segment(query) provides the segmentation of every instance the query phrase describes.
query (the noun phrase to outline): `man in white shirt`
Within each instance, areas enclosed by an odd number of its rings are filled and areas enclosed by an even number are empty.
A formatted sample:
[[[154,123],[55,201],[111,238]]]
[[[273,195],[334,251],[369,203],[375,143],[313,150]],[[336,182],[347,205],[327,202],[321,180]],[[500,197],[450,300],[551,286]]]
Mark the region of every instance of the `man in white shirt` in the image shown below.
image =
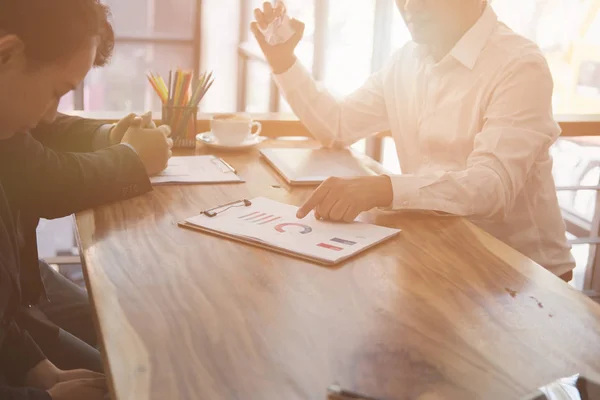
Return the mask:
[[[280,3],[274,8],[266,2],[262,11],[256,8],[252,29],[273,70],[276,82],[295,113],[316,138],[325,146],[346,146],[378,132],[390,130],[395,141],[403,174],[395,176],[332,178],[322,184],[299,210],[298,217],[302,218],[314,209],[318,218],[351,221],[360,213],[379,206],[398,210],[431,210],[463,216],[564,279],[571,280],[574,263],[566,237],[551,171],[552,165],[549,149],[561,132],[553,117],[551,98],[553,81],[543,54],[535,44],[515,33],[499,21],[487,2],[480,0],[397,0],[397,4],[414,39],[395,54],[384,69],[371,76],[361,88],[340,101],[318,86],[309,73],[295,58],[294,49],[302,37],[304,25],[295,19],[290,22],[296,34],[284,44],[269,45],[260,31],[285,10]]]

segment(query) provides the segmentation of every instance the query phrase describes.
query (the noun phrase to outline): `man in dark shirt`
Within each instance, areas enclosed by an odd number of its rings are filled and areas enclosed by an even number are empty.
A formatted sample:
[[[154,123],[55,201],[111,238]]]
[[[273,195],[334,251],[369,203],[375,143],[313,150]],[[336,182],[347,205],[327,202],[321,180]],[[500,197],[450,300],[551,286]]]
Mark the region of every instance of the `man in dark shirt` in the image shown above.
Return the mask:
[[[15,315],[20,329],[25,328],[37,333],[42,349],[54,354],[53,361],[62,369],[87,365],[85,353],[92,354],[94,369],[101,369],[97,352],[76,340],[46,318],[36,306],[45,297],[35,244],[35,228],[39,219],[60,217],[88,208],[138,195],[151,190],[148,176],[163,170],[171,153],[172,142],[168,137],[170,130],[166,127],[142,129],[143,120],[134,116],[122,132],[111,130],[105,137],[114,139],[116,133],[119,144],[91,153],[69,153],[68,143],[86,143],[99,135],[73,135],[78,129],[62,132],[51,130],[47,132],[47,140],[63,141],[63,148],[54,151],[44,146],[27,131],[33,129],[44,130],[44,125],[56,126],[57,106],[61,97],[80,83],[92,66],[101,66],[107,62],[114,42],[107,9],[96,0],[55,0],[51,2],[28,0],[5,0],[0,5],[0,84],[3,89],[0,93],[0,181],[22,237],[17,246],[20,260],[19,283],[19,302],[22,310]],[[66,122],[74,126],[82,122],[76,119],[70,119]],[[76,358],[83,353],[84,359]]]
[[[47,300],[43,299],[37,306],[41,319],[57,326],[94,347],[98,346],[93,318],[93,314],[87,293],[82,289],[53,269],[44,260],[39,260],[39,266]],[[31,131],[32,136],[39,142],[48,148],[58,152],[92,153],[117,145],[122,141],[123,137],[137,116],[133,114],[129,114],[116,124],[110,124],[103,121],[59,114],[53,121],[42,122]],[[127,191],[134,195],[138,193],[133,189],[148,188],[146,174],[134,175],[131,180],[132,190]],[[31,232],[28,236],[32,241],[25,243],[26,252],[33,254],[37,253],[37,244],[32,225]],[[156,129],[150,112],[141,116],[142,120],[142,126],[148,129]],[[43,337],[44,330],[30,329],[30,333],[38,343],[44,342]],[[34,257],[29,257],[29,262],[35,263]],[[118,175],[123,171],[112,171]],[[23,282],[26,288],[30,282]],[[33,221],[36,226],[38,221]]]
[[[41,214],[29,212],[29,219],[24,220],[24,269],[33,270],[34,274],[24,275],[22,282],[27,299],[21,321],[49,358],[62,368],[72,368],[81,366],[98,371],[103,370],[98,352],[86,346],[77,345],[77,358],[66,359],[57,357],[57,353],[65,353],[64,348],[57,348],[47,331],[61,328],[60,336],[64,338],[75,336],[94,348],[98,345],[93,318],[93,312],[86,292],[55,271],[43,261],[39,259],[39,269],[41,273],[41,283],[38,279],[38,261],[35,229]],[[91,158],[84,154],[76,155],[80,159],[87,159],[83,162],[84,182],[92,185],[92,189],[73,185],[73,190],[102,191],[97,197],[102,203],[129,198],[150,191],[148,173],[136,167],[140,163],[136,153],[124,151],[123,164],[119,167],[112,161],[114,154],[122,150],[121,146],[113,147],[120,143],[125,133],[137,117],[131,114],[115,125],[107,124],[103,121],[92,120],[59,114],[55,120],[41,123],[30,131],[32,136],[44,146],[44,151],[52,150],[56,152],[97,153]],[[56,198],[67,206],[66,213],[93,206],[86,202],[72,201],[68,191]],[[148,127],[140,131],[146,136],[150,136],[157,130],[151,120],[151,114],[142,116],[142,125]],[[97,178],[93,178],[94,173],[88,177],[88,172],[96,168],[101,168],[106,186],[101,186]],[[4,148],[4,153],[14,153],[14,145]],[[38,302],[42,288],[42,282],[45,296]],[[22,192],[27,196],[31,195],[30,191]],[[60,216],[50,214],[46,217]],[[70,345],[74,345],[73,341],[69,340]],[[39,190],[35,195],[40,196]]]

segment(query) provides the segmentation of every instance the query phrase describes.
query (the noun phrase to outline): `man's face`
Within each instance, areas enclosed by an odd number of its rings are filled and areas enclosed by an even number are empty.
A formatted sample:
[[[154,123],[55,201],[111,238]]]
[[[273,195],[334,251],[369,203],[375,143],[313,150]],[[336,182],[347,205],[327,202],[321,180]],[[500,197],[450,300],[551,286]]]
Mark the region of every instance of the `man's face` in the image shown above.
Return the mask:
[[[466,12],[472,7],[480,7],[481,2],[478,0],[396,0],[396,3],[405,21],[414,41],[420,44],[434,46],[443,41],[448,33],[454,32],[463,25]]]
[[[96,54],[97,40],[92,40],[69,58],[52,64],[46,64],[39,66],[32,66],[27,59],[24,52],[22,43],[16,36],[10,35],[0,36],[0,104],[0,139],[9,137],[17,133],[22,133],[33,128],[40,122],[51,122],[55,118],[60,98],[76,87],[85,77],[93,65]]]

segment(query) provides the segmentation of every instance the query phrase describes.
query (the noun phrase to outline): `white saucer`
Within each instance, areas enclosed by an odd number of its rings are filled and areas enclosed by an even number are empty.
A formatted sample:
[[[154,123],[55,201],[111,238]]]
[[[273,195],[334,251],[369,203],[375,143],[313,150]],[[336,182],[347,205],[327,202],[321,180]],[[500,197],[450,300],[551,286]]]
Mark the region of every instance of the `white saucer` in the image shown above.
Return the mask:
[[[212,133],[210,131],[208,132],[199,133],[196,137],[198,141],[210,147],[221,149],[227,149],[232,150],[245,149],[250,148],[265,141],[267,138],[262,136],[254,137],[250,137],[243,142],[239,144],[235,145],[223,144],[219,143]]]

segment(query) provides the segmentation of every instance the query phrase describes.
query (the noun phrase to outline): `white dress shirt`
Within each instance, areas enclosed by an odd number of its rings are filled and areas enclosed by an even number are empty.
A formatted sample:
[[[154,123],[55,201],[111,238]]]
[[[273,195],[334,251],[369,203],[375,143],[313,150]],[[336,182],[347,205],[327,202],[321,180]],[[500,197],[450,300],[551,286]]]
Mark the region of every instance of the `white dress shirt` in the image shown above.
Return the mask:
[[[308,71],[297,62],[291,69],[274,78],[295,113],[316,138],[325,146],[348,145],[378,132],[390,130],[395,141],[402,171],[401,175],[391,176],[394,196],[393,210],[433,210],[467,217],[482,228],[556,274],[561,275],[574,268],[551,172],[553,162],[548,151],[561,132],[553,118],[552,103],[553,81],[544,56],[536,45],[515,33],[499,21],[489,5],[478,21],[443,59],[436,63],[423,47],[411,42],[398,51],[384,69],[370,77],[365,85],[340,102],[316,84]]]

